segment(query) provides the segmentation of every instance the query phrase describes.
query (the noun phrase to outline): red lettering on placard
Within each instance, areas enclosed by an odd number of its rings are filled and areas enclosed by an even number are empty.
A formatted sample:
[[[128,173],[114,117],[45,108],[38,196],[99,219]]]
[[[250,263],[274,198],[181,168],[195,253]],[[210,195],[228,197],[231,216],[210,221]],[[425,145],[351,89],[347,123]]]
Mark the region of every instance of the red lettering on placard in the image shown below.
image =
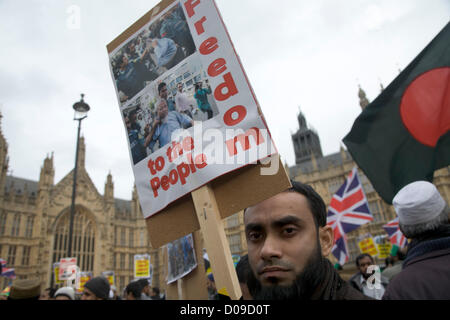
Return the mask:
[[[177,158],[183,154],[183,150],[181,144],[177,142],[173,141],[171,146],[167,149],[166,154],[169,160],[169,162],[173,162],[173,160]]]
[[[156,178],[153,178],[150,182],[151,187],[153,191],[154,196],[155,198],[158,197],[158,190],[160,186],[160,180],[157,176]]]
[[[172,170],[169,175],[170,182],[173,186],[174,185],[177,183],[178,179],[178,174],[176,170]]]
[[[186,178],[189,176],[190,172],[189,167],[187,164],[183,163],[178,166],[177,165],[177,170],[181,184],[184,185],[186,184]]]
[[[165,176],[164,175],[161,179],[161,187],[164,188],[162,189],[166,191],[168,190],[170,186],[170,182],[169,177]]]
[[[202,17],[201,19],[194,24],[195,27],[198,35],[200,35],[205,32],[205,30],[203,26],[203,23],[207,20],[206,17]]]
[[[160,156],[156,160],[156,170],[160,171],[164,168],[165,162],[164,158]]]
[[[219,47],[217,43],[217,38],[213,37],[211,37],[202,42],[202,43],[199,48],[199,52],[203,55],[207,55],[212,53],[213,52]]]
[[[192,162],[193,155],[190,152],[187,156],[191,163],[190,165],[183,163],[177,166],[177,168],[171,171],[168,176],[162,176],[161,178],[155,177],[150,182],[151,189],[152,187],[154,197],[156,198],[160,195],[158,191],[161,186],[164,191],[168,191],[172,185],[177,185],[178,181],[183,185],[187,184],[187,179],[190,175],[198,170],[205,168],[208,164],[207,163],[207,159],[205,154],[200,154],[195,157],[195,162]]]
[[[224,123],[228,126],[234,126],[238,124],[245,118],[247,114],[247,110],[244,106],[240,105],[239,105],[227,110],[227,111],[224,115]],[[233,118],[233,114],[234,115],[237,114],[237,118],[236,116],[234,120]]]
[[[235,83],[231,74],[232,73],[228,73],[224,75],[224,82],[218,86],[217,87],[214,92],[214,96],[218,101],[222,101],[226,100],[232,96],[236,95],[238,92]],[[227,90],[224,94],[223,90],[225,89]]]
[[[194,9],[199,3],[200,5],[200,0],[192,1],[194,0],[187,0],[184,4],[185,7],[189,18],[190,18],[195,14]]]
[[[186,137],[183,141],[183,147],[184,151],[190,151],[194,149],[194,141],[192,137]]]
[[[230,156],[233,156],[237,154],[237,149],[236,144],[239,142],[244,152],[251,148],[250,147],[250,141],[249,136],[252,136],[254,141],[256,142],[256,145],[259,145],[265,142],[265,141],[259,129],[255,127],[250,129],[246,132],[226,141],[228,152]]]
[[[212,77],[218,76],[219,75],[225,71],[227,70],[226,64],[226,60],[222,58],[218,58],[220,59],[217,59],[210,64],[208,68],[208,75],[210,75]]]
[[[158,172],[155,170],[154,163],[154,162],[151,158],[148,162],[148,168],[149,168],[152,175],[154,175]]]
[[[206,155],[202,154],[198,155],[195,158],[196,167],[199,169],[201,169],[207,166],[207,162],[206,164],[207,158],[206,160]]]

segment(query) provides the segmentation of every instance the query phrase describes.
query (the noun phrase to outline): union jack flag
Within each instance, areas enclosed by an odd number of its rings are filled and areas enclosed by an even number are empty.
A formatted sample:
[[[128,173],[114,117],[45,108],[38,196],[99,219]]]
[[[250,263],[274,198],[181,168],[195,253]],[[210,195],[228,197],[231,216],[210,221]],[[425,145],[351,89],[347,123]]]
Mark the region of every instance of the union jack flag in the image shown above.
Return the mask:
[[[334,234],[334,245],[331,251],[342,266],[349,260],[346,234],[373,220],[373,217],[370,212],[367,200],[357,173],[356,166],[350,173],[348,177],[344,183],[333,196],[328,211],[327,224],[332,227]]]
[[[408,244],[407,239],[403,234],[399,228],[399,219],[398,217],[393,220],[389,222],[385,225],[383,227],[389,236],[390,240],[391,243],[400,247],[401,248],[405,247]]]
[[[14,268],[6,268],[6,260],[0,258],[0,276],[5,277],[12,279],[15,279],[16,277]]]

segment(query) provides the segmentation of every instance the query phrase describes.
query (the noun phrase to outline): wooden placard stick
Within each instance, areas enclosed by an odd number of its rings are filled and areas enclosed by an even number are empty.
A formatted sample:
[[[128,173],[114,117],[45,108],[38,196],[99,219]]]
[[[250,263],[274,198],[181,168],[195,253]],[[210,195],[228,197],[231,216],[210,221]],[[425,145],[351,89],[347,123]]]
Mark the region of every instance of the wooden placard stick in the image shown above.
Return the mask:
[[[242,294],[232,259],[232,256],[226,236],[218,207],[213,190],[209,184],[207,184],[191,193],[196,212],[204,240],[204,244],[208,254],[216,285],[217,291],[225,289],[229,296],[233,300],[239,300]]]

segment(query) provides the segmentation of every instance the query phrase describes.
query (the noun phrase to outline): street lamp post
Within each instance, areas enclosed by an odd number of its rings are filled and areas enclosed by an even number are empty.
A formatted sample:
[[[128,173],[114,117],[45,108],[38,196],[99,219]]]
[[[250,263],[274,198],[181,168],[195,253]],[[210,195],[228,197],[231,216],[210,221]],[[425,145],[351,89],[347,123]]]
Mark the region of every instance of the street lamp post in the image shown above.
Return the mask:
[[[89,105],[84,102],[84,94],[81,94],[81,100],[73,105],[73,109],[75,110],[74,120],[78,121],[78,130],[76,148],[75,165],[73,179],[72,201],[71,206],[70,217],[69,230],[68,253],[68,258],[72,257],[72,246],[73,228],[75,212],[76,185],[77,174],[78,168],[79,144],[81,124],[81,121],[86,118],[87,118],[87,114],[90,109]]]

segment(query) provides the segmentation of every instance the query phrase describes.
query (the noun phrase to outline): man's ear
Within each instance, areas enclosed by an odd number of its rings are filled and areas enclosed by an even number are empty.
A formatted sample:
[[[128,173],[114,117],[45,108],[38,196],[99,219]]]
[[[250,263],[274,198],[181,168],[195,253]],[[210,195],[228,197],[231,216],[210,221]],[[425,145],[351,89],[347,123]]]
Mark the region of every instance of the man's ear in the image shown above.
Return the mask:
[[[327,226],[321,227],[319,229],[319,239],[321,248],[322,256],[326,257],[330,254],[334,244],[334,234],[332,229],[331,226],[325,225]]]

